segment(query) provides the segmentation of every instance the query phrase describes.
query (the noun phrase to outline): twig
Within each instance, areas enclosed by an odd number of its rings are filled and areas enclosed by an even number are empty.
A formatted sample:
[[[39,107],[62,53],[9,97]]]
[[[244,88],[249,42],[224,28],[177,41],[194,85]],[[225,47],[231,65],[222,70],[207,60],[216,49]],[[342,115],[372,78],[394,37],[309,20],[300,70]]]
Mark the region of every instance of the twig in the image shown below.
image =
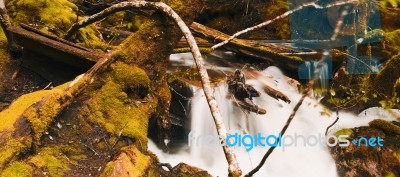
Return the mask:
[[[45,90],[51,86],[52,82],[49,82],[49,84],[45,86],[42,90]]]
[[[325,135],[326,136],[330,128],[336,124],[338,122],[339,118],[339,113],[337,109],[336,111],[337,117],[335,121],[330,125],[326,128]]]
[[[122,2],[114,5],[108,8],[73,25],[68,31],[65,37],[67,39],[71,38],[76,31],[80,28],[88,25],[104,18],[109,15],[119,11],[126,10],[132,8],[151,8],[159,11],[164,13],[169,17],[174,20],[182,32],[188,43],[194,58],[197,67],[199,71],[204,92],[215,123],[218,135],[224,137],[221,141],[225,141],[225,138],[227,135],[227,131],[225,126],[222,120],[223,120],[213,93],[208,74],[206,69],[204,65],[204,61],[198,47],[196,42],[189,28],[176,12],[172,8],[165,4],[161,2],[133,1],[135,2]],[[224,144],[223,148],[228,164],[228,171],[231,176],[240,176],[242,172],[241,172],[235,155],[230,147]]]
[[[357,0],[351,0],[347,1],[341,1],[333,3],[326,5],[320,5],[316,3],[319,1],[317,1],[306,3],[297,7],[278,16],[273,19],[269,20],[252,27],[247,28],[234,34],[226,40],[217,44],[210,48],[213,50],[214,50],[228,43],[232,40],[243,34],[247,33],[266,26],[278,20],[286,17],[292,14],[305,8],[306,7],[310,7],[310,6],[314,7],[318,9],[328,8],[341,5],[357,2],[359,1]]]
[[[171,165],[170,163],[158,163],[159,166],[166,167],[170,172],[175,173],[174,171],[175,171]]]
[[[120,131],[117,138],[111,147],[112,150],[116,145],[122,135],[122,134],[128,123],[126,123],[122,129]]]

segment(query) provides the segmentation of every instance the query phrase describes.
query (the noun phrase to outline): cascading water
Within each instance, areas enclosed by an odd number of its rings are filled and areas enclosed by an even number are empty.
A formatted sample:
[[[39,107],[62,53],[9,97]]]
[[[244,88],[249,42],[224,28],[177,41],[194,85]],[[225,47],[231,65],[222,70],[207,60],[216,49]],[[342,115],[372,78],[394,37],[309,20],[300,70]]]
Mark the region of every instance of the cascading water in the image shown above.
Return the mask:
[[[246,74],[253,79],[247,79],[247,83],[252,85],[262,93],[260,97],[254,99],[254,103],[268,110],[266,115],[257,115],[253,113],[245,113],[230,100],[227,97],[228,90],[226,85],[222,84],[215,88],[215,96],[224,119],[225,126],[231,134],[237,133],[254,135],[260,133],[263,135],[278,135],[301,96],[294,87],[286,83],[285,77],[279,69],[275,67],[270,67],[262,72],[254,71]],[[173,154],[165,153],[158,149],[153,142],[149,141],[149,150],[155,153],[163,163],[169,163],[173,166],[181,162],[202,168],[214,176],[227,176],[227,163],[222,150],[221,146],[216,146],[215,139],[208,139],[217,135],[216,129],[208,106],[203,91],[195,87],[194,96],[191,102],[191,123],[189,139],[190,146],[184,144],[179,151]],[[337,173],[335,163],[328,150],[327,145],[318,146],[304,146],[303,139],[297,142],[297,146],[284,147],[278,147],[272,154],[261,169],[255,176],[286,177],[297,177],[301,176],[308,177],[318,177],[322,176],[331,177],[336,177]],[[296,115],[285,135],[310,137],[320,135],[325,138],[325,130],[336,118],[336,114],[326,115],[320,113],[326,112],[326,108],[319,104],[317,100],[310,98],[306,98]],[[330,133],[345,128],[350,128],[368,125],[368,122],[378,117],[393,120],[388,112],[379,108],[371,108],[364,111],[359,115],[355,115],[344,112],[340,112],[340,118],[336,125],[331,129]],[[247,153],[245,146],[233,148],[240,166],[244,174],[248,172],[256,166],[269,147],[255,147]],[[263,92],[263,84],[267,84],[286,94],[291,100],[290,104],[274,99]]]
[[[331,79],[331,77],[330,73],[332,73],[330,61],[328,62],[321,63],[322,66],[320,67],[321,69],[319,73],[318,79],[316,83],[316,87],[320,89],[325,91],[328,89],[329,85],[329,79]],[[316,68],[318,68],[318,66],[319,62],[315,61],[307,61],[299,67],[299,72],[298,72],[300,80],[301,79],[309,80],[313,78],[314,78],[314,73]]]

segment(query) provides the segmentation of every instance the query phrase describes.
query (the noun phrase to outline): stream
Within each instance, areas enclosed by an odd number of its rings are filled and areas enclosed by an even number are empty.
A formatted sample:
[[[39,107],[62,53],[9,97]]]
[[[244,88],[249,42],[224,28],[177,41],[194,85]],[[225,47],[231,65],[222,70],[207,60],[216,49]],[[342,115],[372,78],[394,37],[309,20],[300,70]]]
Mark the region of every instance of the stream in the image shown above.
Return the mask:
[[[317,98],[307,97],[303,103],[285,134],[297,138],[296,145],[277,147],[260,170],[253,176],[286,177],[297,177],[301,176],[308,177],[334,177],[338,176],[335,163],[329,151],[327,143],[314,144],[314,137],[320,136],[325,139],[325,129],[334,122],[337,116],[334,110],[329,110],[319,103]],[[247,113],[239,108],[234,102],[227,98],[228,89],[226,84],[222,83],[215,87],[214,93],[226,127],[231,134],[252,135],[260,133],[265,136],[272,135],[278,135],[301,96],[297,88],[288,83],[282,71],[278,67],[271,66],[261,71],[250,69],[245,73],[247,78],[246,83],[251,85],[261,92],[261,96],[253,99],[256,104],[268,111],[265,115],[258,115],[254,113]],[[194,94],[188,106],[190,123],[185,128],[191,133],[187,135],[189,141],[183,141],[174,152],[163,152],[150,140],[148,144],[149,150],[156,154],[162,163],[169,163],[174,166],[182,162],[204,169],[214,176],[227,176],[227,163],[221,147],[197,137],[215,137],[217,132],[202,89],[192,86]],[[357,115],[343,111],[339,112],[339,121],[330,129],[328,136],[341,129],[365,126],[373,119],[379,118],[394,120],[389,112],[381,108],[370,108]],[[240,166],[244,174],[256,167],[269,147],[257,146],[247,152],[245,146],[238,147],[234,146],[234,151]],[[225,52],[217,52],[206,58],[206,63],[209,68],[220,71],[215,73],[231,73],[236,69],[240,69],[243,64],[239,61],[235,61],[233,53]],[[190,54],[171,55],[171,62],[170,71],[177,67],[193,67],[193,61]],[[291,100],[290,104],[275,99],[267,95],[263,90],[264,83],[286,94]],[[222,62],[217,58],[223,58],[229,62]],[[284,143],[290,143],[290,139],[285,138]],[[300,136],[307,137],[307,144]],[[327,82],[321,77],[321,82]],[[398,113],[400,111],[392,110]]]

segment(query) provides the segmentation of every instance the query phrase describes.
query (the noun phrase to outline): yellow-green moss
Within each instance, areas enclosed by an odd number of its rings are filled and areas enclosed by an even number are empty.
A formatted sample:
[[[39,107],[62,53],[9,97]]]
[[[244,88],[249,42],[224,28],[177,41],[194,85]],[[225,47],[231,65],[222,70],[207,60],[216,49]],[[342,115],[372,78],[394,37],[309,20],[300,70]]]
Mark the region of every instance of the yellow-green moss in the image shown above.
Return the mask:
[[[135,173],[131,176],[141,176],[145,175],[146,170],[149,168],[152,162],[151,158],[149,156],[145,155],[141,152],[135,147],[134,146],[131,146],[121,149],[123,153],[127,154],[130,158],[131,160],[134,164],[133,168],[134,169],[128,170],[133,172]]]
[[[385,132],[387,134],[396,135],[400,135],[400,127],[396,125],[391,122],[381,119],[376,119],[370,122],[369,123],[370,126],[381,130]]]
[[[137,89],[148,89],[150,82],[146,74],[142,69],[117,62],[110,68],[112,69],[111,74],[102,76],[105,81],[101,88],[92,94],[90,100],[82,108],[78,116],[82,118],[87,118],[93,122],[97,122],[104,126],[108,132],[117,135],[122,131],[122,135],[135,139],[138,144],[144,146],[147,144],[147,134],[148,120],[150,113],[152,113],[156,104],[156,100],[146,94],[144,98],[136,97]]]
[[[35,21],[33,20],[38,20],[42,23],[46,24],[47,28],[51,28],[68,29],[76,20],[76,16],[75,12],[79,9],[75,5],[67,0],[10,0],[7,5],[8,10],[13,20],[13,25],[19,25],[19,23],[27,23]]]
[[[84,28],[79,29],[79,32],[77,36],[78,44],[91,48],[99,49],[104,51],[105,50],[109,47],[108,46],[104,41],[99,38],[96,31],[95,26],[91,25]]]
[[[284,0],[274,0],[276,1],[272,1],[271,5],[263,7],[266,9],[262,11],[266,13],[263,14],[263,19],[264,21],[269,20],[275,18],[278,14],[282,14],[288,10],[289,4],[288,6],[288,1]],[[275,23],[274,28],[280,39],[290,39],[290,35],[291,33],[290,29],[289,20],[288,18],[284,18],[283,20],[279,20],[276,22]]]
[[[150,80],[147,75],[145,71],[135,66],[131,66],[118,61],[119,62],[117,62],[111,66],[113,70],[113,78],[117,84],[121,85],[123,87],[133,89],[137,89],[141,87],[149,87],[150,83]]]
[[[50,94],[52,92],[49,90],[41,90],[43,91],[39,91],[24,95],[20,97],[9,106],[9,108],[1,112],[0,113],[0,122],[2,122],[0,125],[0,132],[9,131],[15,130],[14,129],[13,124],[14,124],[19,117],[19,116],[23,114],[26,109],[33,104],[39,101],[44,97]]]
[[[390,172],[386,173],[385,177],[396,177],[396,176],[393,172]]]
[[[9,137],[2,137],[4,141],[8,141],[6,143],[1,146],[0,147],[0,171],[13,159],[22,152],[27,151],[29,148],[32,142],[30,138],[26,138],[16,139],[15,138],[11,139],[13,137],[7,136]]]
[[[18,155],[18,154],[27,150],[31,147],[32,140],[30,136],[28,137],[20,137],[19,139],[10,136],[16,131],[14,125],[22,115],[28,119],[34,132],[34,136],[37,141],[39,140],[44,131],[46,131],[48,126],[52,121],[56,115],[55,111],[57,107],[55,105],[49,104],[44,105],[42,110],[40,110],[40,114],[34,113],[34,108],[30,106],[36,103],[41,100],[45,97],[52,94],[55,95],[62,95],[62,91],[69,83],[64,84],[51,90],[45,90],[39,91],[24,95],[20,97],[9,106],[9,108],[1,112],[0,113],[0,121],[2,122],[0,125],[0,132],[3,136],[2,137],[3,146],[0,147],[0,169],[13,158]],[[50,103],[56,102],[50,98],[46,100],[51,102]]]
[[[111,174],[113,170],[115,163],[114,161],[111,161],[107,163],[101,175],[99,176],[102,177],[109,177]]]
[[[7,3],[8,11],[12,19],[13,25],[17,26],[21,23],[31,23],[38,24],[42,32],[53,34],[57,36],[62,37],[67,29],[71,27],[77,21],[77,17],[76,12],[78,11],[78,7],[74,4],[66,0],[12,0]],[[78,34],[81,38],[81,44],[88,47],[105,50],[104,49],[108,46],[96,35],[97,33],[93,25],[80,29]],[[80,21],[83,18],[79,18]]]
[[[347,129],[343,129],[336,132],[335,133],[334,135],[337,137],[339,137],[341,135],[349,135],[350,136],[353,132],[354,131],[350,128],[345,128]]]
[[[399,41],[400,35],[400,29],[399,29],[389,32],[384,33],[384,38],[387,43],[386,45],[391,48],[397,51],[398,52],[400,52],[400,39]]]
[[[25,163],[21,162],[15,162],[11,164],[10,164],[8,168],[7,168],[1,173],[1,177],[28,177],[32,176],[32,171],[33,171],[32,167]]]
[[[129,146],[124,148],[123,148],[121,153],[116,160],[108,163],[100,176],[103,177],[110,176],[110,174],[113,174],[113,176],[145,176],[148,169],[150,168],[153,161],[150,157],[146,155],[141,152],[134,146]],[[125,174],[125,172],[127,173],[129,174]]]
[[[67,98],[72,96],[67,92],[63,91],[70,83],[68,82],[53,89],[44,96],[48,96],[48,97],[44,102],[38,103],[41,105],[41,109],[39,110],[34,107],[35,106],[27,108],[25,111],[23,116],[27,118],[31,125],[32,131],[33,129],[34,138],[38,143],[40,139],[40,138],[47,129],[49,125],[50,125],[63,107],[62,106],[62,101],[60,100],[69,99]]]
[[[66,171],[70,170],[69,163],[67,158],[63,152],[61,146],[51,146],[49,147],[45,147],[40,150],[36,155],[29,158],[28,161],[32,164],[46,172],[48,172],[51,176],[55,177],[59,176],[63,176]]]

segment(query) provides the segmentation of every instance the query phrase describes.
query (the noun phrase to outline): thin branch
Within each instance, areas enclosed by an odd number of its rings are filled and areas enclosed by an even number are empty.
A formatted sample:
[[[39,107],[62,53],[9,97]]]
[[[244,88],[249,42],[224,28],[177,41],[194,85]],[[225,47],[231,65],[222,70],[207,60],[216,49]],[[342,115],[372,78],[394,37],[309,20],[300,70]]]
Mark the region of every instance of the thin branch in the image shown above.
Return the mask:
[[[302,95],[302,96],[298,102],[295,106],[280,134],[283,136],[284,135],[286,131],[304,100],[308,95],[309,93],[313,88],[315,83],[319,77],[323,64],[328,58],[329,55],[330,57],[330,52],[324,49],[323,54],[321,60],[319,61],[316,69],[315,69],[313,78],[309,81],[307,86]],[[263,157],[258,166],[244,176],[249,177],[253,175],[258,172],[265,163],[267,159],[277,146],[272,146],[274,147],[269,148],[265,155]],[[341,27],[342,26],[344,17],[347,15],[348,8],[345,8],[342,12],[336,24],[334,33],[331,37],[331,40],[335,38]],[[278,137],[276,141],[277,145],[282,140]]]
[[[210,49],[214,50],[228,43],[232,40],[243,34],[253,31],[266,26],[278,20],[286,17],[290,15],[307,7],[314,7],[318,9],[330,8],[331,7],[338,6],[346,4],[358,2],[358,0],[350,0],[348,1],[341,1],[333,3],[326,5],[320,5],[316,3],[319,1],[317,1],[306,3],[297,7],[278,16],[273,19],[269,20],[259,24],[252,27],[247,28],[234,34],[226,40],[215,45]]]
[[[339,113],[337,109],[336,111],[337,117],[335,121],[330,125],[326,128],[325,135],[325,137],[328,133],[329,129],[337,123],[339,119]]]
[[[191,32],[188,27],[185,23],[180,17],[172,8],[165,4],[160,2],[134,1],[132,2],[122,2],[114,5],[106,9],[75,24],[69,29],[65,38],[67,39],[73,36],[74,33],[80,28],[88,25],[104,18],[113,13],[120,11],[126,10],[132,8],[142,8],[140,9],[150,8],[162,12],[173,20],[178,26],[182,32],[188,43],[194,58],[197,67],[199,71],[204,92],[215,123],[218,135],[225,137],[220,141],[224,141],[227,135],[227,131],[225,126],[222,120],[223,120],[216,101],[212,91],[212,89],[207,71],[204,65],[204,62],[198,46]],[[223,148],[228,164],[228,171],[231,176],[240,176],[242,172],[240,169],[235,155],[230,147],[224,144]]]

